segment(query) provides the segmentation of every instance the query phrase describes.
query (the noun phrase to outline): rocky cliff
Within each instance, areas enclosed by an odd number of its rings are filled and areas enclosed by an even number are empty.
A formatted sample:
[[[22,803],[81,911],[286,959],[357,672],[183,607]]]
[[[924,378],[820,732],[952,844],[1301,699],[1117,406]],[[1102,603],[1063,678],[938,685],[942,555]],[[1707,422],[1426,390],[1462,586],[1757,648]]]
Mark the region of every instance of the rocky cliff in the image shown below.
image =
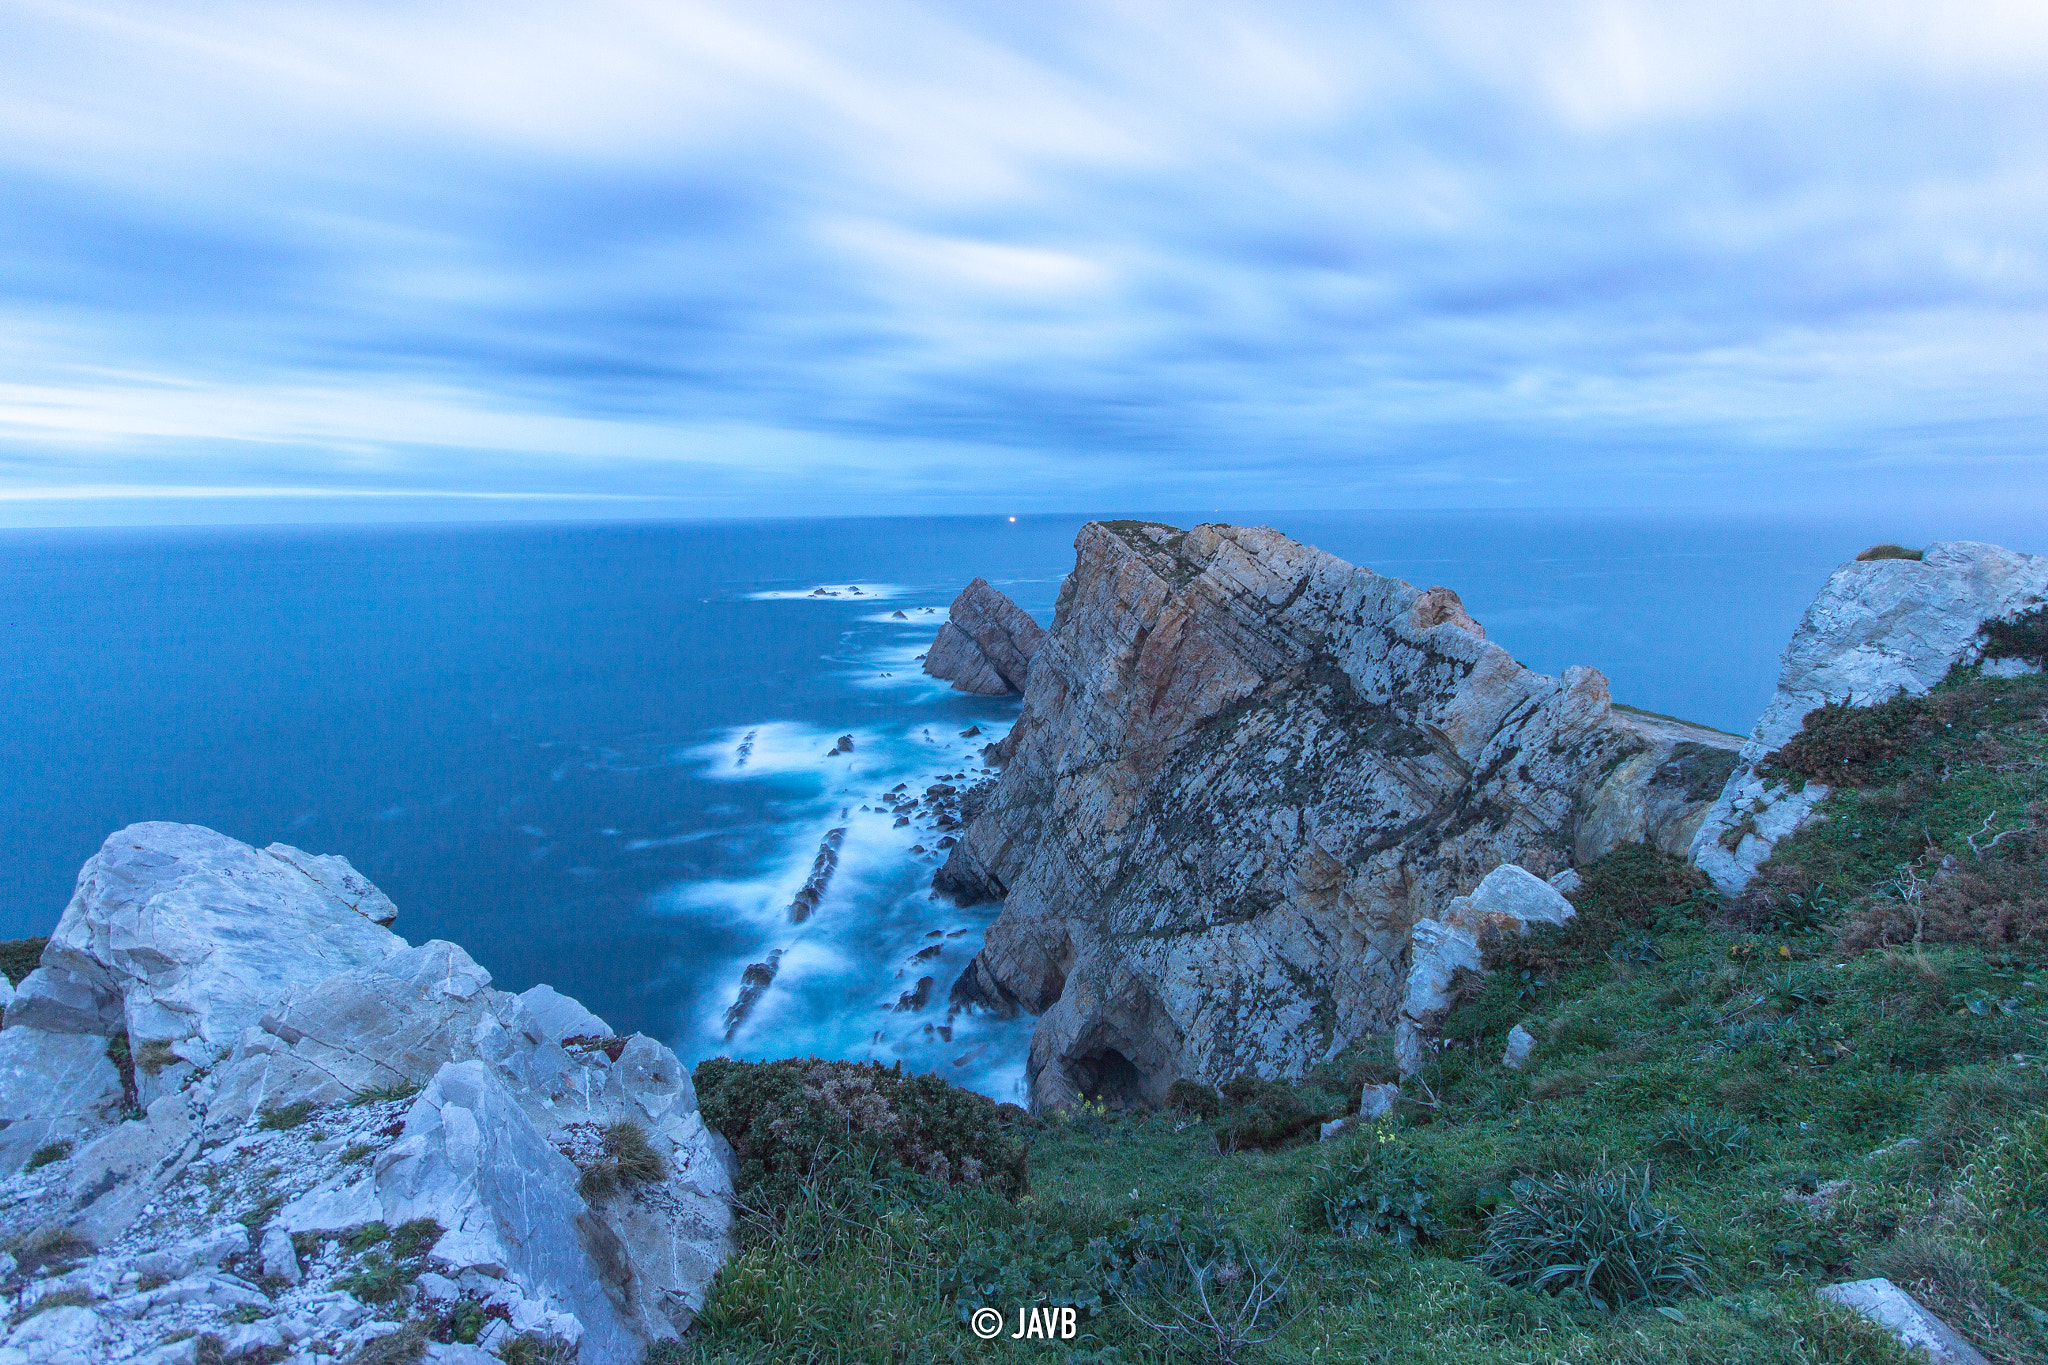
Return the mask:
[[[1860,559],[1838,567],[1808,608],[1785,650],[1776,692],[1741,751],[1740,762],[1693,840],[1692,859],[1729,895],[1741,890],[1778,842],[1798,828],[1829,793],[1822,783],[1773,780],[1761,770],[1768,758],[1798,732],[1807,714],[1827,702],[1872,705],[1901,693],[1924,694],[1959,665],[1983,665],[1995,672],[2039,666],[2016,658],[1987,658],[1986,624],[2037,611],[2048,598],[2048,559],[1977,542],[1941,542],[1927,548],[1919,558]]]
[[[0,1266],[20,1304],[59,1303],[17,1325],[0,1354],[9,1362],[146,1360],[187,1365],[201,1355],[298,1359],[341,1356],[380,1335],[441,1325],[427,1358],[480,1361],[524,1335],[574,1342],[585,1365],[638,1365],[649,1344],[688,1328],[727,1247],[732,1153],[699,1119],[689,1077],[669,1049],[644,1036],[616,1037],[602,1019],[546,986],[508,995],[456,944],[411,945],[387,928],[396,908],[344,861],[274,845],[261,851],[201,827],[155,823],[118,830],[89,862],[40,962],[8,1004],[0,1051],[0,1231],[20,1255]]]
[[[956,691],[995,696],[1025,691],[1031,660],[1047,636],[1044,628],[984,579],[976,578],[959,594],[949,608],[949,619],[939,632],[925,658],[924,673],[952,682]]]
[[[982,952],[954,988],[955,1004],[1041,1012],[1029,1060],[1034,1105],[1056,1105],[1089,1093],[1156,1101],[1178,1076],[1218,1081],[1245,1069],[1294,1075],[1352,1040],[1392,1027],[1404,990],[1409,929],[1508,861],[1545,876],[1634,838],[1682,852],[1735,762],[1734,736],[1614,707],[1599,672],[1574,667],[1560,680],[1531,672],[1490,641],[1448,588],[1416,589],[1261,528],[1113,522],[1085,526],[1047,638],[1037,651],[1000,781],[935,882],[956,897],[1004,901]]]

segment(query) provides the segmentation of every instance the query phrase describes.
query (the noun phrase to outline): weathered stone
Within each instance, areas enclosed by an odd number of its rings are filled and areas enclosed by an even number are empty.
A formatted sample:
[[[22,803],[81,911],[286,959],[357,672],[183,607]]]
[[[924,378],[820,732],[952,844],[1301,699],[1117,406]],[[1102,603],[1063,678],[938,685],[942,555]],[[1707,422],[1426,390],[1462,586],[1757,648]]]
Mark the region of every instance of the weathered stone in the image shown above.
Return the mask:
[[[7,1346],[23,1352],[29,1365],[94,1365],[99,1359],[98,1347],[106,1328],[106,1322],[92,1309],[81,1306],[64,1306],[30,1316],[12,1331],[6,1339]]]
[[[119,1071],[107,1055],[107,1038],[80,1034],[51,1034],[31,1029],[0,1030],[0,1171],[18,1171],[38,1149],[52,1142],[82,1143],[121,1118],[126,1103]]]
[[[1402,1009],[1394,1031],[1394,1053],[1403,1075],[1411,1075],[1426,1065],[1434,1050],[1442,1021],[1455,1005],[1459,974],[1485,972],[1484,947],[1489,933],[1519,937],[1528,934],[1532,925],[1560,925],[1574,917],[1573,907],[1556,890],[1520,866],[1505,864],[1489,873],[1469,897],[1452,898],[1439,919],[1418,921],[1411,934],[1410,963]]]
[[[925,673],[953,682],[955,690],[982,695],[1002,695],[1025,690],[1032,659],[1047,637],[1044,629],[1009,598],[978,577],[954,599],[947,621],[924,658]]]
[[[1690,844],[1692,858],[1725,894],[1738,893],[1777,844],[1804,823],[1829,790],[1824,784],[1808,781],[1800,791],[1758,773],[1767,758],[1799,731],[1806,714],[1827,702],[1873,705],[1901,693],[1925,694],[1955,667],[1982,659],[1984,623],[2032,611],[2048,600],[2048,557],[2021,554],[1977,542],[1942,542],[1928,548],[1920,560],[1851,561],[1837,569],[1808,608],[1784,653],[1777,690],[1740,752],[1740,760]]]
[[[557,1042],[573,1037],[612,1037],[614,1032],[607,1023],[574,999],[563,995],[547,984],[539,984],[520,994],[518,998],[548,1039]]]
[[[1400,1087],[1394,1084],[1367,1082],[1362,1088],[1359,1110],[1357,1116],[1362,1121],[1372,1121],[1394,1112],[1400,1099]]]
[[[1218,1081],[1243,1070],[1298,1075],[1334,1048],[1394,1025],[1406,977],[1409,930],[1502,863],[1522,863],[1540,877],[1633,838],[1677,848],[1701,808],[1691,749],[1732,751],[1731,736],[1613,709],[1600,674],[1577,667],[1558,680],[1530,672],[1482,635],[1448,589],[1417,590],[1259,528],[1098,523],[1083,528],[1051,632],[1034,656],[1020,720],[1003,745],[1004,774],[934,883],[962,900],[1004,899],[1004,911],[953,992],[954,1004],[1041,1012],[1029,1065],[1034,1105],[1062,1104],[1115,1077],[1155,1104],[1176,1076]]]
[[[260,1248],[264,1274],[281,1279],[289,1284],[296,1285],[302,1281],[303,1274],[292,1239],[285,1229],[274,1225],[266,1229]]]
[[[1988,1365],[1986,1358],[1911,1295],[1882,1277],[1825,1285],[1815,1292],[1824,1300],[1841,1305],[1886,1328],[1906,1349],[1919,1352],[1942,1365]]]
[[[406,944],[357,907],[382,915],[390,904],[339,857],[314,858],[281,845],[261,851],[200,826],[147,822],[114,832],[81,871],[75,892],[43,952],[39,967],[22,982],[5,1023],[56,1032],[111,1034],[124,1028],[137,1049],[147,1041],[198,1040],[217,1055],[286,990],[380,960]]]
[[[1502,1065],[1510,1069],[1519,1070],[1526,1066],[1533,1053],[1536,1039],[1522,1024],[1517,1024],[1510,1030],[1502,1058]]]

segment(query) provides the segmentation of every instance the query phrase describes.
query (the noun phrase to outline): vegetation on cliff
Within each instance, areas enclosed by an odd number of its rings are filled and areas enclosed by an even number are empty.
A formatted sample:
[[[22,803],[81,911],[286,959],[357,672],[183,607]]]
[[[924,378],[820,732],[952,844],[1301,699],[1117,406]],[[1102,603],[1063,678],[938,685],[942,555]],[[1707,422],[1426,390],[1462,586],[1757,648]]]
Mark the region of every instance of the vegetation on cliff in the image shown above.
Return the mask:
[[[1113,1113],[1088,1104],[1013,1125],[1029,1159],[1029,1187],[944,1183],[812,1124],[813,1158],[842,1150],[855,1178],[801,1183],[718,1277],[687,1357],[710,1361],[921,1360],[1510,1362],[1905,1362],[1890,1338],[1812,1292],[1827,1281],[1882,1274],[1918,1296],[1999,1365],[2048,1358],[2048,943],[2043,931],[2044,800],[2048,800],[2048,684],[1961,675],[1927,698],[1850,716],[1818,711],[1781,765],[1832,785],[1820,823],[1781,845],[1754,892],[1729,904],[1680,861],[1631,846],[1586,869],[1575,924],[1531,936],[1488,978],[1471,980],[1432,1064],[1405,1084],[1393,1112],[1320,1143],[1314,1122],[1356,1105],[1361,1083],[1392,1080],[1383,1049],[1354,1049],[1301,1080],[1177,1088],[1174,1108]],[[1072,1340],[1010,1340],[1021,1304],[1074,1309]],[[1508,1033],[1519,1024],[1537,1041],[1523,1069],[1502,1065]],[[980,1306],[1005,1314],[1001,1338],[982,1342],[966,1324]]]

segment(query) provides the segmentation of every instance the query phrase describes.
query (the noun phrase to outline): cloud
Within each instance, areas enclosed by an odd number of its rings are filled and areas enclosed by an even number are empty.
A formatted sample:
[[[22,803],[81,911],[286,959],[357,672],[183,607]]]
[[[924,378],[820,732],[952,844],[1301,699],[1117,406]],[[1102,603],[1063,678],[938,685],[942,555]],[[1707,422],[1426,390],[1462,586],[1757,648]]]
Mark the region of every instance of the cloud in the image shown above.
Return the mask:
[[[1696,10],[1646,4],[890,3],[837,7],[714,0],[594,0],[589,4],[23,4],[0,62],[0,494],[11,503],[169,488],[580,498],[598,515],[637,499],[662,514],[1192,505],[1823,505],[1965,499],[2047,488],[2040,435],[2048,354],[2048,21],[2031,5],[1733,4]]]

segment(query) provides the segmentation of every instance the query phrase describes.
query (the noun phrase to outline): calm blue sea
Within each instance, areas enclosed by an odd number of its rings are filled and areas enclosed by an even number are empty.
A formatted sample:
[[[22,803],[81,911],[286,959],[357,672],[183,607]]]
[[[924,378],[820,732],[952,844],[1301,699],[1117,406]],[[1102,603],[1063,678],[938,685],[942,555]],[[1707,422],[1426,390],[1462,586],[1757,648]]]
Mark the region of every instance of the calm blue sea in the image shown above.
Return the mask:
[[[948,1039],[939,1016],[888,1009],[925,974],[943,991],[975,949],[989,915],[930,900],[931,835],[861,806],[894,784],[971,771],[978,747],[1012,720],[1015,702],[968,699],[923,680],[915,663],[956,590],[979,573],[1047,622],[1081,518],[1032,516],[643,524],[0,532],[0,937],[48,932],[81,865],[111,829],[141,819],[200,822],[247,841],[344,854],[398,902],[401,933],[459,941],[509,990],[548,980],[624,1029],[660,1035],[690,1060],[713,1053],[897,1058],[1007,1096],[1018,1081],[1027,1023],[966,1022]],[[1897,527],[1524,514],[1283,514],[1162,517],[1257,521],[1416,584],[1454,586],[1493,637],[1538,670],[1593,663],[1628,703],[1744,732],[1768,697],[1785,637],[1831,567]],[[848,829],[839,874],[815,917],[792,927],[785,911],[829,828]],[[720,1022],[744,966],[780,948],[783,970],[759,1010],[728,1044]],[[854,736],[854,753],[827,757],[839,735]]]

